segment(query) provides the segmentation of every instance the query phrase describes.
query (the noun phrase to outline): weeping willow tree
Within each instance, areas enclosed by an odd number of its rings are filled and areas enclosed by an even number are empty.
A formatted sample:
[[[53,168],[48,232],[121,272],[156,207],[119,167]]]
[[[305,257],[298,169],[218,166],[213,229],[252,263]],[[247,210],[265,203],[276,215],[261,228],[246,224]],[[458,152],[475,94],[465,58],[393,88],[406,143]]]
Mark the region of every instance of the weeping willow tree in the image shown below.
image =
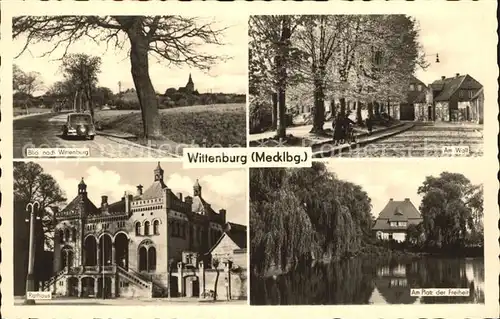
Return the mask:
[[[326,169],[323,163],[315,163],[311,168],[291,169],[252,169],[250,181],[251,239],[251,262],[254,273],[261,273],[274,268],[285,271],[297,264],[301,260],[313,258],[318,259],[337,259],[355,254],[363,247],[363,238],[370,235],[372,223],[370,213],[371,206],[369,197],[359,186],[340,180]]]

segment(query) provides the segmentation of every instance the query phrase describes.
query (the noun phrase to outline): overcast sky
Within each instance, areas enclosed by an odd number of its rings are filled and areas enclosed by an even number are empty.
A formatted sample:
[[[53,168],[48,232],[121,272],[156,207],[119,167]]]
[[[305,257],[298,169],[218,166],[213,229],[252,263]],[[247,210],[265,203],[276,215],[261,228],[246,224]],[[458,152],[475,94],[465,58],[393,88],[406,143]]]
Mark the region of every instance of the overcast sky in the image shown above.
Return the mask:
[[[364,161],[331,161],[327,165],[329,171],[335,173],[340,179],[349,181],[362,187],[371,199],[372,207],[372,215],[377,216],[391,198],[395,200],[403,200],[408,197],[418,210],[422,198],[417,193],[418,187],[422,185],[427,175],[437,177],[441,172],[446,171],[453,173],[460,173],[464,175],[474,184],[480,184],[484,183],[484,177],[477,166],[477,160],[473,159],[453,159],[453,164],[450,168],[450,160],[444,160],[444,158],[438,158],[434,159],[420,159],[386,160],[370,159],[370,162]]]
[[[77,194],[77,186],[83,176],[85,181],[89,198],[99,207],[101,200],[101,195],[107,195],[110,202],[119,201],[126,190],[135,194],[137,185],[142,184],[145,190],[154,182],[153,170],[157,167],[157,162],[107,162],[57,161],[39,161],[45,172],[53,176],[65,193],[69,203]],[[164,180],[167,186],[175,193],[182,192],[184,196],[193,195],[193,186],[197,178],[202,186],[202,196],[212,207],[216,211],[222,208],[226,209],[228,221],[247,225],[247,198],[248,172],[243,169],[192,169],[186,170],[182,168],[182,163],[161,162],[160,164],[164,171]]]
[[[215,20],[214,28],[228,28],[221,39],[225,46],[210,46],[204,45],[199,47],[199,51],[219,56],[228,56],[229,60],[218,63],[207,73],[187,66],[181,67],[170,66],[165,63],[158,63],[156,58],[150,57],[150,74],[155,90],[163,94],[168,87],[177,87],[185,86],[191,72],[196,89],[201,93],[211,92],[236,93],[246,93],[247,81],[247,22],[243,20],[224,16],[215,18],[204,17],[203,19]],[[129,48],[128,42],[123,50],[114,49],[111,45],[107,49],[105,44],[84,39],[73,44],[68,51],[72,53],[84,53],[101,57],[102,61],[101,73],[99,77],[99,85],[108,87],[114,92],[118,92],[118,81],[122,83],[122,90],[134,87],[130,69],[130,62],[127,56]],[[14,61],[24,71],[35,71],[41,73],[43,82],[47,88],[57,81],[62,79],[59,59],[64,51],[64,46],[57,50],[48,57],[40,57],[40,55],[52,49],[54,44],[44,42],[30,46],[30,52],[26,52]],[[15,56],[22,50],[26,37],[20,37],[14,41],[13,52]],[[43,94],[43,90],[37,94]]]

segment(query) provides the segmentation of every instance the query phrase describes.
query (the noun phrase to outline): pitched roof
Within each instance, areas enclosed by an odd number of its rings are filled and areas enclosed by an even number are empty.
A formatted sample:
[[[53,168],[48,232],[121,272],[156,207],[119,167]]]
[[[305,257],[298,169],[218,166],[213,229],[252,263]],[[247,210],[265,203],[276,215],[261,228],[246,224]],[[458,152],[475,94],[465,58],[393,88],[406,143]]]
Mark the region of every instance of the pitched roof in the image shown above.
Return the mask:
[[[448,101],[451,97],[459,88],[464,87],[464,83],[467,82],[466,88],[471,89],[479,89],[483,86],[467,74],[443,79],[436,80],[430,85],[434,91],[438,91],[438,95],[433,99],[436,101]]]
[[[426,94],[427,86],[420,80],[413,75],[411,75],[410,84],[412,84],[416,86],[421,85],[423,90],[419,91],[415,88],[412,92],[412,90],[408,90],[406,98],[406,102],[409,104],[418,103],[424,103],[426,100]]]
[[[162,180],[159,180],[152,183],[149,188],[146,189],[140,197],[140,199],[144,200],[149,199],[158,198],[163,196],[163,190],[166,186]]]
[[[90,200],[85,194],[79,194],[65,207],[57,214],[60,215],[64,215],[78,210],[80,202],[83,200],[84,205],[85,213],[89,215],[94,215],[98,214],[98,209]]]
[[[390,221],[408,221],[408,224],[418,224],[422,219],[421,214],[409,199],[406,199],[402,201],[395,201],[391,199],[388,203],[380,213],[372,229],[375,230],[403,230],[407,229],[407,226],[390,226]]]
[[[247,227],[243,225],[228,222],[225,226],[226,227],[224,232],[214,245],[212,247],[207,254],[210,254],[219,244],[225,237],[229,237],[236,245],[240,249],[247,249]]]
[[[394,218],[398,218],[398,216],[406,217],[406,219],[418,218],[422,218],[420,213],[410,200],[406,199],[402,201],[396,201],[391,199],[380,213],[377,219],[388,219],[392,220]]]
[[[247,248],[247,227],[243,225],[238,224],[229,222],[228,224],[227,222],[227,228],[226,233],[240,249],[245,248]]]

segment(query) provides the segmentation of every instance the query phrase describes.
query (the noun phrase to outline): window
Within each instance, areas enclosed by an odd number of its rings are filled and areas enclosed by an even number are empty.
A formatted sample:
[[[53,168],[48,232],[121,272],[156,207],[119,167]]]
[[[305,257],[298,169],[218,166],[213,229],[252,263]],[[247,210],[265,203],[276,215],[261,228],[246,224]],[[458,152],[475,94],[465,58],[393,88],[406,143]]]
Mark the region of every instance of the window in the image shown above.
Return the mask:
[[[75,242],[76,242],[76,229],[73,229],[72,232],[72,241]]]
[[[407,226],[407,222],[403,221],[402,222],[398,222],[398,226],[402,227],[406,227]]]
[[[157,220],[156,219],[153,223],[153,234],[158,235],[159,233],[159,221]]]
[[[422,91],[422,85],[419,84],[417,87],[417,89],[419,92]]]
[[[65,239],[65,242],[69,242],[70,238],[70,231],[71,230],[67,229],[65,231],[65,237],[64,235]]]
[[[149,234],[150,226],[150,222],[148,221],[146,221],[144,225],[144,235],[148,236],[150,233]]]
[[[141,231],[141,226],[140,222],[136,222],[135,225],[135,235],[138,236],[140,235]]]
[[[414,84],[410,84],[410,91],[414,91],[415,89],[415,88]]]
[[[393,227],[397,227],[398,226],[398,222],[390,222],[390,226]]]

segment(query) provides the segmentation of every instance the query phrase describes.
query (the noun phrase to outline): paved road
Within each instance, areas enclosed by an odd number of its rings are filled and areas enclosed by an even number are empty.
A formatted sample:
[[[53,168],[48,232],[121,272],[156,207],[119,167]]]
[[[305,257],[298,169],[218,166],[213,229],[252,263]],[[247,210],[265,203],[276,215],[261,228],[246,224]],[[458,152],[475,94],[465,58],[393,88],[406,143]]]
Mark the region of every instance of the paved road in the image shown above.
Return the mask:
[[[17,119],[14,120],[13,127],[13,141],[14,147],[13,154],[14,158],[27,158],[26,153],[26,148],[88,148],[90,153],[88,157],[99,158],[119,158],[140,157],[144,158],[155,157],[173,157],[174,152],[145,147],[141,145],[122,139],[108,136],[96,136],[94,140],[86,140],[64,139],[61,135],[61,127],[64,122],[65,115],[58,115],[51,113]]]
[[[436,157],[447,156],[443,154],[443,147],[447,146],[469,146],[469,156],[483,156],[483,131],[482,126],[478,125],[442,124],[435,125],[416,125],[411,129],[396,135],[368,144],[363,147],[356,148],[333,156],[344,157]]]

